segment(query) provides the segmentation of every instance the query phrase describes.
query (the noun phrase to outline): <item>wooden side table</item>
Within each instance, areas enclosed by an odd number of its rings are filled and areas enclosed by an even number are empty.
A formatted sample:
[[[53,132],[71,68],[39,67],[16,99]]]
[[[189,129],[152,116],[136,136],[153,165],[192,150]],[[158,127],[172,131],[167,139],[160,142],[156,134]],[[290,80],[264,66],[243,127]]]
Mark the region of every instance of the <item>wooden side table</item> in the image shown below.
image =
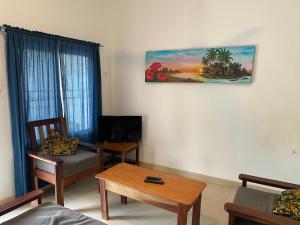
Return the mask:
[[[120,154],[121,156],[122,162],[126,162],[126,156],[129,152],[136,151],[136,157],[135,161],[136,165],[139,165],[139,144],[136,142],[102,142],[104,143],[99,143],[104,152],[115,154]]]

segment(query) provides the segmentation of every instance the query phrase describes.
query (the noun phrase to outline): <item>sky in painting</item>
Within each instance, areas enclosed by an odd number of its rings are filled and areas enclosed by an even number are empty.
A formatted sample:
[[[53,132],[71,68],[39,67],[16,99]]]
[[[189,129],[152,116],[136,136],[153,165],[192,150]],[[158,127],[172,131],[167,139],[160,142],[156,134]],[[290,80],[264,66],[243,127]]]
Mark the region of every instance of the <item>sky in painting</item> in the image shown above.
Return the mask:
[[[203,66],[201,62],[202,57],[207,53],[207,48],[200,48],[198,49],[176,50],[150,51],[146,51],[146,67],[150,66],[154,62],[160,62],[161,64],[169,69],[175,70],[177,69],[182,72],[189,73],[197,73],[201,71]],[[232,53],[233,61],[242,64],[242,67],[248,70],[252,70],[253,60],[254,56],[255,46],[240,46],[236,47],[221,47],[228,49]]]

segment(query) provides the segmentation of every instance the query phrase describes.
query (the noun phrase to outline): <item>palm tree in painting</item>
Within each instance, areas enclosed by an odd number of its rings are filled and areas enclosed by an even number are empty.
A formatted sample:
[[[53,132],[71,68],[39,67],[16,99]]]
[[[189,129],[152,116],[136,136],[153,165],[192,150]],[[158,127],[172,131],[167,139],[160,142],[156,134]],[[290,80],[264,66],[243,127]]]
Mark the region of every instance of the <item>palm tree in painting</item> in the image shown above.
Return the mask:
[[[244,76],[250,76],[251,74],[244,67],[243,69],[241,64],[237,62],[234,62],[232,55],[232,53],[229,49],[225,48],[214,48],[210,49],[207,49],[207,50],[206,54],[202,57],[201,61],[203,65],[203,76],[206,77],[217,79],[236,79],[240,78]]]
[[[231,55],[233,54],[227,49],[225,48],[221,48],[216,50],[217,52],[217,59],[219,62],[225,64],[223,65],[228,65],[233,59]]]
[[[204,65],[203,70],[204,73],[208,73],[209,72],[209,68],[208,64],[209,66],[209,61],[207,57],[205,56],[203,56],[201,60],[202,64]]]
[[[202,64],[206,66],[209,64],[209,61],[207,57],[205,56],[203,56],[201,60]]]
[[[215,62],[217,60],[218,52],[216,49],[212,48],[210,49],[208,49],[206,54],[206,58],[207,58],[209,64]]]
[[[217,49],[217,58],[218,62],[222,64],[223,70],[223,74],[224,76],[228,65],[232,62],[233,59],[231,55],[233,54],[227,49],[225,48],[219,48],[221,49]]]

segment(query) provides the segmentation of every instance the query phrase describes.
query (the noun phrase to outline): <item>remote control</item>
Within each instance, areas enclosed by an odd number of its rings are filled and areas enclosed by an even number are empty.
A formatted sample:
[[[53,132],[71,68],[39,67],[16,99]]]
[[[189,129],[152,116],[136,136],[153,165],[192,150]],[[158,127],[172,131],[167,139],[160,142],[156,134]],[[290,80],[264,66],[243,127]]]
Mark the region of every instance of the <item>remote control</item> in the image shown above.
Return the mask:
[[[147,179],[147,177],[144,181],[144,182],[151,183],[160,184],[164,184],[164,181],[155,179]]]
[[[161,178],[159,177],[147,176],[146,179],[157,180],[161,180]]]

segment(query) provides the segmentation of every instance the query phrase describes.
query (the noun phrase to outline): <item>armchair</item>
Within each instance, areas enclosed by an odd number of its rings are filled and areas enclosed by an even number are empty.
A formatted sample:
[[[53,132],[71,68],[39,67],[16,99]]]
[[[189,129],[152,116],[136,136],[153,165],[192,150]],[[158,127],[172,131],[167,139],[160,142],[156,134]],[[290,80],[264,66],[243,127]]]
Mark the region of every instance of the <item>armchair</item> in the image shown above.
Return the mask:
[[[45,134],[45,130],[49,135],[50,129],[53,129],[60,132],[63,137],[68,137],[65,118],[54,118],[50,119],[34,121],[27,123],[30,139],[31,149],[27,152],[30,160],[32,181],[31,185],[34,190],[38,190],[38,178],[52,184],[55,186],[55,195],[56,203],[63,206],[64,204],[64,186],[88,175],[102,171],[104,167],[103,150],[98,146],[93,144],[80,142],[78,150],[75,155],[67,156],[61,156],[57,157],[44,155],[38,151],[38,136],[41,141],[45,139],[48,135]]]
[[[229,214],[229,225],[261,225],[265,224],[270,225],[300,225],[300,221],[294,220],[284,216],[276,215],[272,213],[273,207],[277,200],[279,196],[276,194],[270,192],[257,190],[247,187],[247,182],[251,182],[254,183],[282,189],[296,189],[300,188],[300,185],[285,182],[269,179],[243,174],[240,174],[238,179],[242,180],[242,186],[238,188],[237,192],[235,196],[234,203],[226,203],[224,207]]]

